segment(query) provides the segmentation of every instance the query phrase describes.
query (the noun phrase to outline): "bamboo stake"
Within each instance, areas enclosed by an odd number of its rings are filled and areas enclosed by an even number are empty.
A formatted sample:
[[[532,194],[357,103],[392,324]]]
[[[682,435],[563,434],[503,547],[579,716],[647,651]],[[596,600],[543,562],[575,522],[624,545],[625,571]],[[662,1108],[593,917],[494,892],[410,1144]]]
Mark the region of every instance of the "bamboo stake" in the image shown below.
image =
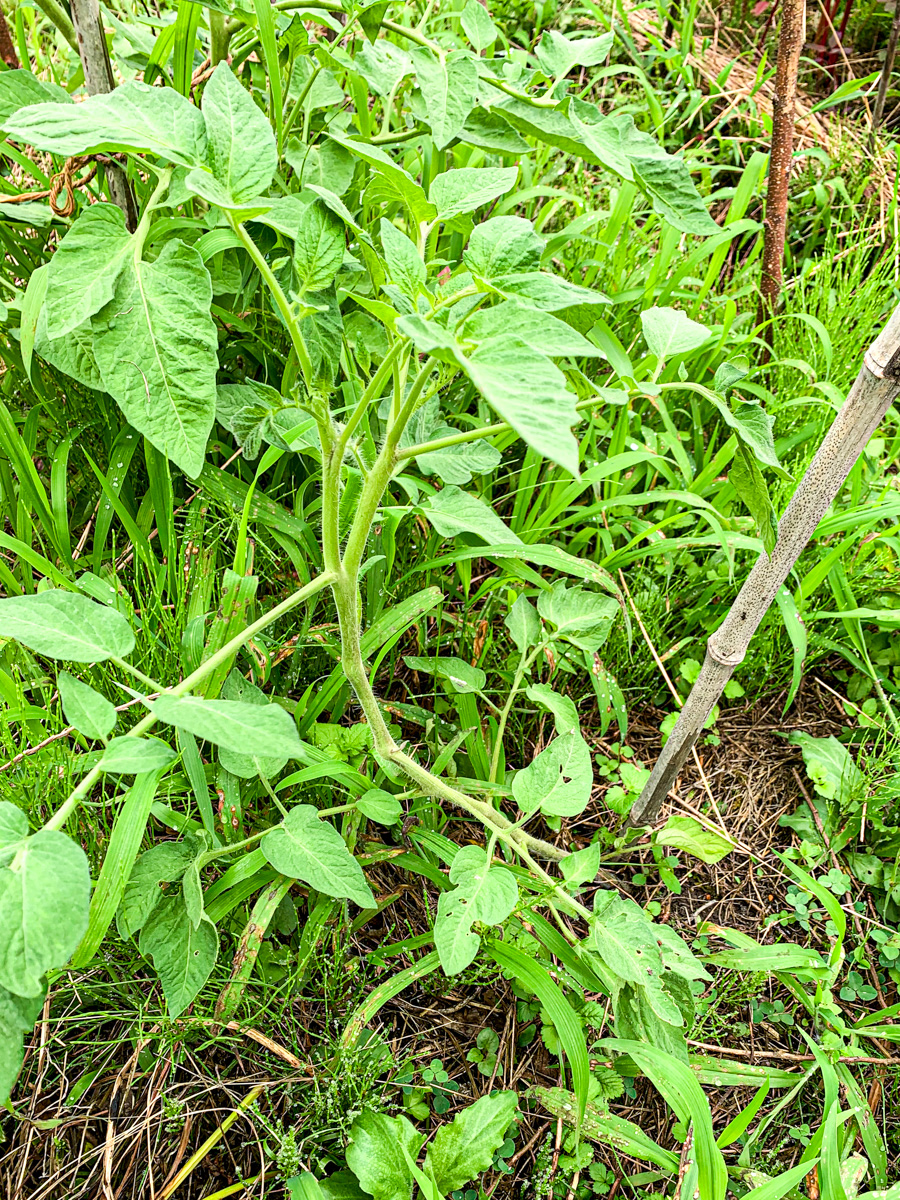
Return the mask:
[[[782,282],[790,171],[792,162],[798,68],[805,34],[806,0],[783,0],[773,101],[773,121],[767,191],[764,242],[757,325],[774,316]],[[771,326],[765,337],[771,345]]]
[[[721,626],[709,638],[703,667],[642,793],[629,816],[629,824],[639,826],[654,823],[667,796],[732,673],[744,657],[751,638],[814,531],[839,492],[847,476],[900,390],[900,305],[865,354],[864,363],[847,398],[795,492],[780,523],[778,540],[771,557],[762,552]]]
[[[71,0],[71,13],[88,93],[92,95],[109,93],[114,89],[115,83],[106,43],[106,38],[100,13],[99,0]],[[134,196],[125,172],[117,165],[110,163],[105,170],[111,198],[124,212],[127,227],[133,232],[137,225],[137,211]]]

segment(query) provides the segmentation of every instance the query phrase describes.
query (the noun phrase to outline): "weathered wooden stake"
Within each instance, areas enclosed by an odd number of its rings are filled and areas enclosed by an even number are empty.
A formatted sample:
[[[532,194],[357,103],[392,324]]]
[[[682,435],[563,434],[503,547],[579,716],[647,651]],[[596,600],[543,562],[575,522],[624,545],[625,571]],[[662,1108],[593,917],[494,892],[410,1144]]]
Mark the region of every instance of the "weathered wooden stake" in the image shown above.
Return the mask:
[[[111,64],[109,58],[98,0],[71,0],[71,13],[88,93],[92,95],[111,92],[115,85]],[[111,198],[124,212],[127,227],[133,232],[137,225],[137,210],[133,193],[125,173],[118,165],[110,163],[105,169]]]
[[[866,353],[864,363],[847,398],[795,492],[780,523],[778,540],[771,557],[762,552],[720,628],[709,638],[703,667],[642,793],[629,816],[629,824],[639,826],[654,822],[684,763],[733,672],[744,657],[751,638],[808,541],[842,487],[846,477],[900,390],[900,305]]]

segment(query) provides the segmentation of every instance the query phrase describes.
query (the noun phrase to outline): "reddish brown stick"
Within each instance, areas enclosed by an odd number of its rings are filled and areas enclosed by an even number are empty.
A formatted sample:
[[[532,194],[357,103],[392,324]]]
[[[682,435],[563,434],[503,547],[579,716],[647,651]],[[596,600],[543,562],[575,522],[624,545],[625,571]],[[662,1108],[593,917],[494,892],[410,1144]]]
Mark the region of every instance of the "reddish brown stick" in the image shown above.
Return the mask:
[[[9,28],[1,6],[0,9],[0,59],[11,69],[16,69],[20,66]]]
[[[783,0],[776,73],[776,85],[773,100],[773,126],[768,181],[762,273],[757,324],[773,316],[781,289],[786,228],[789,180],[792,159],[798,67],[805,34],[806,0]],[[771,346],[771,325],[765,337]]]

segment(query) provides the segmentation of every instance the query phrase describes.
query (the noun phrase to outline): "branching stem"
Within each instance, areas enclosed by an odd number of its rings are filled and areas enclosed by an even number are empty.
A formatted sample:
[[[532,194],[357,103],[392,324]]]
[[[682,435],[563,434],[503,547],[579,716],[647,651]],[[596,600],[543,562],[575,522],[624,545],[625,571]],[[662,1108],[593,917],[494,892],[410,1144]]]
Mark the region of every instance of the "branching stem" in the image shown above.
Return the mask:
[[[182,696],[187,694],[241,648],[246,642],[269,626],[273,622],[322,590],[332,581],[332,575],[326,571],[295,592],[233,637],[182,681],[167,691],[171,695]],[[103,774],[99,766],[88,772],[63,804],[42,827],[48,830],[61,829],[77,807],[80,801],[90,790]],[[150,731],[158,719],[153,713],[149,713],[124,736],[139,736]]]

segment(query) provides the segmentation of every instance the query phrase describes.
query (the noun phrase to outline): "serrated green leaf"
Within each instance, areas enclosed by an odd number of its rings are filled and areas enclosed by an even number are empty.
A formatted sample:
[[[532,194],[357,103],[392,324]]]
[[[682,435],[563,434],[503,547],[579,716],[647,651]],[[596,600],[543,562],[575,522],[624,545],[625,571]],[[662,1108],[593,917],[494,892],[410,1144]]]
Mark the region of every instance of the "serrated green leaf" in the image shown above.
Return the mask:
[[[545,814],[570,817],[581,813],[590,799],[593,779],[590,751],[579,730],[574,729],[557,737],[524,768],[515,774],[512,787],[513,795],[522,812],[531,813],[540,808]]]
[[[344,196],[351,184],[355,173],[356,161],[346,148],[329,139],[315,145],[306,145],[294,139],[290,139],[285,149],[284,158],[296,173],[301,187],[317,186],[327,190],[339,197]],[[383,40],[378,45],[391,45]]]
[[[641,312],[641,321],[645,339],[650,350],[661,363],[673,356],[689,352],[700,347],[711,337],[711,331],[706,327],[692,320],[679,310],[668,307],[653,307]]]
[[[239,204],[263,194],[271,183],[277,164],[275,139],[269,122],[225,61],[218,63],[203,91],[202,110],[208,141],[208,161],[213,175],[233,200]]]
[[[502,455],[486,438],[475,441],[466,442],[416,456],[416,464],[424,475],[435,475],[447,484],[460,486],[469,483],[474,476],[489,473],[500,463]],[[408,424],[401,441],[402,448],[458,434],[458,429],[440,423],[437,403],[435,399],[423,405]]]
[[[574,284],[558,276],[543,272],[533,271],[493,277],[490,281],[492,287],[505,296],[542,312],[553,312],[580,305],[598,305],[611,303],[609,298],[600,292]]]
[[[135,737],[124,735],[112,739],[108,742],[98,765],[104,771],[123,774],[138,774],[165,769],[176,759],[177,755],[166,743],[155,737]]]
[[[738,496],[754,519],[759,536],[768,555],[772,554],[778,539],[778,519],[769,495],[769,490],[755,459],[739,441],[729,473],[728,478]]]
[[[478,953],[480,939],[471,929],[475,920],[487,925],[500,924],[513,911],[518,899],[518,888],[514,877],[506,868],[490,866],[484,850],[476,846],[465,846],[456,853],[450,872],[450,881],[456,885],[455,890],[442,892],[438,901],[438,911],[435,926],[435,944],[444,972],[449,975],[457,974],[469,965]]]
[[[469,114],[475,106],[478,90],[478,76],[476,67],[470,52],[458,50],[437,55],[425,47],[415,47],[410,54],[416,74],[416,79],[424,101],[425,120],[431,129],[436,149],[443,149],[460,133]]]
[[[214,423],[218,339],[210,311],[212,288],[209,273],[198,251],[180,242],[168,241],[155,261],[132,264],[119,276],[113,299],[92,318],[94,354],[107,391],[116,399],[130,423],[189,476],[196,477],[202,469],[207,439]]]
[[[545,74],[551,79],[564,77],[577,65],[588,67],[600,65],[609,55],[615,36],[612,31],[593,38],[570,38],[554,30],[545,30],[536,49],[536,55]]]
[[[359,72],[377,95],[387,97],[399,84],[405,78],[413,73],[413,64],[407,53],[399,46],[385,39],[380,39],[365,45],[356,53],[354,60],[355,69]]]
[[[464,364],[466,373],[490,405],[530,446],[574,475],[578,475],[578,447],[571,430],[578,420],[573,394],[567,390],[565,377],[552,362],[516,336],[490,339],[480,344]]]
[[[499,31],[491,18],[486,6],[481,4],[479,0],[467,0],[460,17],[464,33],[475,50],[479,52],[488,48],[495,42],[499,35]]]
[[[495,1151],[502,1145],[506,1132],[517,1112],[517,1097],[514,1091],[502,1091],[481,1098],[458,1113],[451,1122],[442,1124],[428,1148],[424,1164],[425,1173],[430,1174],[441,1193],[446,1194],[462,1187],[482,1172],[491,1168]]]
[[[518,168],[483,168],[456,168],[437,175],[431,185],[429,192],[429,200],[436,208],[439,220],[448,221],[458,215],[471,212],[490,203],[511,190],[515,185],[518,175]]]
[[[745,355],[738,355],[720,364],[715,373],[713,386],[715,391],[725,396],[748,374],[751,368],[749,358]]]
[[[865,778],[846,747],[836,737],[816,738],[802,731],[793,731],[789,737],[789,741],[800,746],[807,773],[818,795],[835,802],[840,811],[846,811],[852,802],[865,795]]]
[[[72,331],[64,337],[51,341],[47,335],[45,307],[41,307],[36,326],[33,347],[36,354],[62,373],[95,390],[104,390],[103,381],[93,353],[93,333],[89,322]]]
[[[654,210],[678,230],[699,235],[711,235],[720,229],[710,216],[693,182],[686,162],[679,156],[669,155],[653,137],[637,129],[631,113],[602,114],[596,106],[573,98],[569,108],[568,123],[570,134],[580,141],[589,156],[625,179],[637,181],[650,197]],[[528,119],[526,115],[516,113],[517,120]],[[564,141],[559,130],[556,141]]]
[[[723,401],[715,397],[709,397],[728,425],[736,432],[741,443],[759,462],[771,468],[783,479],[790,480],[791,476],[779,463],[774,444],[774,417],[765,412],[758,402],[740,402],[732,409]]]
[[[196,855],[195,847],[186,841],[173,842],[161,842],[141,854],[131,872],[124,891],[118,915],[117,924],[120,935],[124,938],[130,937],[142,927],[154,909],[166,897],[159,884],[180,880],[188,866]]]
[[[528,649],[537,644],[541,634],[541,623],[537,611],[531,601],[524,596],[519,596],[507,614],[504,623],[521,655],[524,654]]]
[[[0,851],[0,908],[3,912],[4,936],[0,941],[0,986],[19,996],[30,997],[44,992],[43,977],[50,968],[62,967],[67,963],[87,927],[90,893],[90,874],[86,856],[80,845],[58,830],[42,830]]]
[[[281,449],[318,449],[318,437],[314,418],[302,409],[286,404],[285,398],[273,388],[259,381],[251,380],[244,384],[218,385],[216,391],[216,418],[235,435],[246,459],[253,460],[259,455],[263,442]]]
[[[424,262],[415,244],[389,220],[382,218],[380,224],[380,233],[388,276],[392,282],[398,286],[404,295],[415,301],[426,279],[426,270]]]
[[[66,721],[86,737],[95,740],[105,739],[114,727],[117,720],[117,714],[114,706],[106,698],[89,686],[65,671],[61,671],[58,676],[57,684]]]
[[[54,589],[30,595],[0,599],[0,637],[14,638],[38,654],[76,662],[100,662],[113,657],[125,657],[134,649],[134,636],[126,618],[117,611],[83,596],[58,589]]]
[[[515,334],[542,354],[551,357],[604,357],[603,352],[564,321],[546,312],[514,300],[508,300],[489,308],[480,309],[466,320],[461,336],[465,340],[479,342],[504,335],[508,330],[515,330]]]
[[[343,320],[334,285],[324,291],[308,295],[307,301],[318,309],[313,315],[302,318],[300,325],[301,334],[308,350],[313,369],[313,382],[329,390],[334,384],[340,363],[343,333]]]
[[[196,859],[189,864],[182,877],[182,894],[188,918],[196,931],[204,915],[204,907],[203,894],[198,865]]]
[[[577,586],[568,588],[563,580],[557,580],[550,589],[541,593],[538,600],[538,610],[542,618],[553,627],[555,637],[565,640],[589,653],[595,653],[606,640],[619,610],[617,602],[609,596],[603,596]]]
[[[317,199],[305,208],[301,216],[294,243],[294,263],[302,293],[318,292],[331,284],[341,266],[345,248],[344,235],[341,223],[321,200]]]
[[[151,913],[141,931],[139,942],[141,953],[152,960],[165,996],[168,1015],[173,1019],[179,1016],[194,1000],[208,979],[215,965],[218,952],[218,936],[215,926],[205,917],[195,929],[188,915],[183,896],[166,897]]]
[[[555,729],[558,734],[563,734],[579,728],[579,720],[576,705],[572,699],[555,691],[547,684],[540,683],[529,685],[526,689],[527,697],[552,713],[554,717]]]
[[[124,151],[159,155],[166,161],[190,167],[204,165],[207,157],[207,133],[200,111],[172,88],[153,87],[131,80],[105,94],[95,95],[76,105],[61,103],[41,103],[21,109],[7,120],[5,130],[18,140],[23,140],[40,149],[68,157],[96,151]]]
[[[45,299],[47,336],[52,339],[64,337],[86,322],[113,298],[117,279],[133,256],[133,239],[126,229],[124,214],[117,205],[100,203],[86,208],[72,226],[59,245],[49,264],[47,293]]]
[[[464,142],[495,153],[521,155],[534,153],[534,148],[520,136],[498,111],[477,106],[467,118],[460,137]],[[472,0],[472,4],[479,4],[479,0]]]
[[[238,754],[262,758],[279,758],[300,755],[301,745],[293,719],[280,705],[272,703],[262,706],[257,703],[233,700],[208,700],[192,696],[179,697],[163,694],[148,705],[156,717],[166,723],[187,731],[218,746],[227,748]]]
[[[43,103],[73,103],[65,89],[55,84],[41,80],[30,70],[21,68],[0,72],[0,129],[5,129],[6,120],[21,109]]]
[[[429,202],[423,189],[404,168],[379,147],[351,139],[330,130],[329,137],[347,150],[355,157],[363,160],[375,169],[390,186],[394,196],[406,205],[415,224],[433,220],[437,214],[434,206]]]
[[[357,801],[357,808],[366,818],[380,824],[389,826],[395,824],[403,814],[402,806],[395,796],[381,789],[373,788],[363,793]]]
[[[600,869],[601,843],[594,842],[580,850],[569,854],[560,863],[561,874],[570,886],[578,887],[585,883],[591,883],[597,876]]]
[[[492,94],[490,98],[491,109],[498,112],[516,129],[567,154],[593,161],[602,161],[589,149],[579,131],[559,109],[551,107],[539,107],[527,101],[506,95],[501,96]]]
[[[718,834],[706,828],[691,817],[671,816],[663,829],[656,834],[657,844],[685,851],[704,862],[713,863],[719,862],[734,849],[734,845]]]
[[[521,541],[493,510],[478,497],[453,485],[449,485],[433,495],[422,507],[423,512],[440,537],[453,537],[461,533],[472,533],[486,541],[513,545]]]
[[[662,976],[663,964],[654,933],[654,927],[648,915],[633,901],[608,890],[598,890],[595,896],[595,918],[591,926],[590,943],[609,968],[621,979],[644,985],[647,979],[658,979]]]
[[[313,806],[300,804],[293,807],[280,825],[266,834],[261,841],[260,847],[268,862],[283,875],[303,881],[330,896],[349,899],[364,909],[376,907],[375,900],[358,863],[333,825],[321,819]]]
[[[290,755],[287,751],[278,755],[262,757],[236,751],[229,747],[222,745],[219,750],[219,761],[224,768],[240,778],[247,779],[255,778],[260,775],[267,779],[271,779],[278,775],[289,759]],[[239,671],[231,670],[222,688],[222,699],[229,701],[238,701],[259,707],[267,707],[271,702],[255,684],[243,678]]]
[[[351,1127],[351,1138],[346,1151],[346,1160],[365,1191],[375,1200],[410,1200],[412,1188],[412,1176],[401,1148],[405,1147],[414,1161],[425,1138],[403,1115],[394,1118],[367,1109],[355,1118]]]

